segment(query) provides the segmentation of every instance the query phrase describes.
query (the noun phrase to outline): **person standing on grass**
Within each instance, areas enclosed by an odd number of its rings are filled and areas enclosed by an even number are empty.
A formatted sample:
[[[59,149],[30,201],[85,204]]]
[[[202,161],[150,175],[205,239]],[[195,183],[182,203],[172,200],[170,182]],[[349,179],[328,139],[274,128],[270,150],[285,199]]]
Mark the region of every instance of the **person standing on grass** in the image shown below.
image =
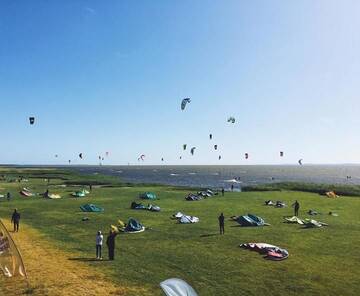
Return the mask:
[[[223,197],[225,192],[225,191],[223,186],[221,192]]]
[[[89,191],[92,192],[92,184],[89,184]]]
[[[102,260],[102,250],[103,240],[103,236],[101,232],[102,231],[98,231],[96,237],[96,259]]]
[[[292,204],[292,207],[294,207],[294,215],[297,216],[298,216],[298,214],[300,206],[299,202],[296,200],[294,204]]]
[[[110,230],[109,234],[107,238],[106,243],[108,248],[108,252],[109,260],[114,260],[115,250],[115,239],[118,233],[118,232],[114,230]]]
[[[20,214],[21,213],[17,212],[17,209],[14,209],[14,211],[12,215],[11,221],[14,225],[14,232],[18,232],[19,230]]]
[[[224,216],[222,212],[218,218],[220,231],[220,235],[223,234],[224,234],[224,222],[225,218]]]
[[[9,192],[7,192],[7,201],[10,201],[11,197],[11,193]]]
[[[234,185],[232,183],[231,187],[231,191],[235,190],[234,189]]]

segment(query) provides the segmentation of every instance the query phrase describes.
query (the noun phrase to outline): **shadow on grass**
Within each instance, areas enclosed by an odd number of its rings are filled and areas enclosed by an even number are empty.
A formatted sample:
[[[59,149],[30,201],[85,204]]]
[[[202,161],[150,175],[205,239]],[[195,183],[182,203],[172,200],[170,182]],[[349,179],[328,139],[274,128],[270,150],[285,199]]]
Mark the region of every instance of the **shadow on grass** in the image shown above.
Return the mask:
[[[68,258],[68,260],[74,261],[89,262],[98,262],[109,261],[108,259],[104,259],[100,260],[95,258],[77,257],[73,257],[75,258]]]
[[[201,237],[208,237],[217,236],[220,234],[216,233],[213,233],[209,234],[205,234],[199,236]]]

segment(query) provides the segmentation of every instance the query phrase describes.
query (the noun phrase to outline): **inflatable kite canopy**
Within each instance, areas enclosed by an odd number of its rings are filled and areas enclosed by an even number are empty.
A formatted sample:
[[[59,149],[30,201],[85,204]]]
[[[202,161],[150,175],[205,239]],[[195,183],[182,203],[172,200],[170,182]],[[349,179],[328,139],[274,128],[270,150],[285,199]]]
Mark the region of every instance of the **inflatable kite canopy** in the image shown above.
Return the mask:
[[[192,287],[184,281],[180,279],[174,278],[163,281],[163,282],[160,283],[160,286],[164,292],[166,296],[198,296],[198,295]]]
[[[191,102],[191,99],[190,98],[186,98],[182,100],[181,105],[181,110],[184,110],[187,104]]]
[[[10,277],[17,276],[27,277],[26,271],[23,262],[21,255],[10,235],[5,226],[0,219],[0,270],[6,277]]]

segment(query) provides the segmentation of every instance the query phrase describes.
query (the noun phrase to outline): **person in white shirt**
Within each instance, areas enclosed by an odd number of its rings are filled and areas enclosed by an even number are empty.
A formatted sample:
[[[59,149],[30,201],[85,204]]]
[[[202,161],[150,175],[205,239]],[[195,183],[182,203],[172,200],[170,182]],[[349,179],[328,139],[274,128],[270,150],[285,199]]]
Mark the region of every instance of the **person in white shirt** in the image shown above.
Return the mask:
[[[101,232],[102,231],[98,231],[96,237],[96,259],[100,259],[101,261],[102,257],[102,248],[103,240],[103,236]]]

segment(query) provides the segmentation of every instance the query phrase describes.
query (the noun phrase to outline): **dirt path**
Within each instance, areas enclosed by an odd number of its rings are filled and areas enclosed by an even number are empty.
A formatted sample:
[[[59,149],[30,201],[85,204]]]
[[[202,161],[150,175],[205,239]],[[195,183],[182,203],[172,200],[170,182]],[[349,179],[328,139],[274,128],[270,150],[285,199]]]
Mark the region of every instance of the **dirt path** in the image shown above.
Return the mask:
[[[11,234],[22,255],[28,275],[29,287],[26,281],[20,278],[16,278],[7,279],[0,273],[0,295],[5,295],[9,296],[16,295],[39,295],[60,296],[105,295],[127,295],[128,290],[134,292],[135,288],[129,287],[118,287],[108,279],[105,278],[100,272],[80,261],[72,261],[68,259],[70,255],[63,251],[58,249],[52,244],[46,241],[40,233],[34,229],[22,224],[20,233]],[[4,223],[8,229],[11,229],[10,222],[5,220]],[[138,294],[141,295],[141,290]]]

